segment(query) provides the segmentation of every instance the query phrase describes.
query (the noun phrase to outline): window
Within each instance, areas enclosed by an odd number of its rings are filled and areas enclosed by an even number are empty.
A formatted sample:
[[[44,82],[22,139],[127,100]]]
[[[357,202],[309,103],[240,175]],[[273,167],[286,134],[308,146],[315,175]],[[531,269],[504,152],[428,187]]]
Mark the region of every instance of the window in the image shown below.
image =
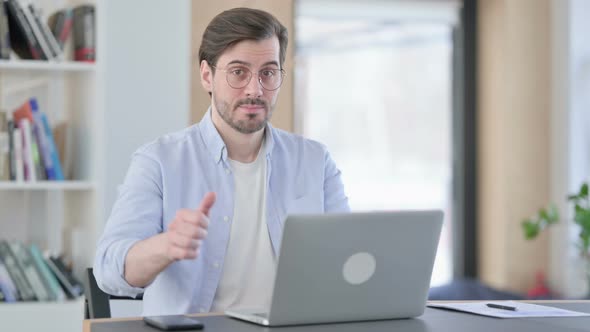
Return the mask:
[[[352,210],[442,209],[445,213],[445,220],[431,285],[439,285],[451,280],[453,274],[451,233],[452,205],[452,32],[458,9],[454,2],[422,2],[411,5],[407,2],[359,1],[325,5],[330,1],[299,1],[296,18],[295,95],[296,130],[307,137],[326,143],[341,172]]]

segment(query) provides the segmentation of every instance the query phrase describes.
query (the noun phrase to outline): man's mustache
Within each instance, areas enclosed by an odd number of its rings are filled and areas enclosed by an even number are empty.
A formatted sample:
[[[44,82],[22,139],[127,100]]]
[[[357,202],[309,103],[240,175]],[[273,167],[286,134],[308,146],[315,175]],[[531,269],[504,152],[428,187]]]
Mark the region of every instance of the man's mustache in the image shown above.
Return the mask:
[[[266,101],[265,101],[261,99],[257,99],[247,98],[248,99],[244,99],[237,102],[235,108],[239,107],[243,105],[260,105],[266,107],[267,105]]]

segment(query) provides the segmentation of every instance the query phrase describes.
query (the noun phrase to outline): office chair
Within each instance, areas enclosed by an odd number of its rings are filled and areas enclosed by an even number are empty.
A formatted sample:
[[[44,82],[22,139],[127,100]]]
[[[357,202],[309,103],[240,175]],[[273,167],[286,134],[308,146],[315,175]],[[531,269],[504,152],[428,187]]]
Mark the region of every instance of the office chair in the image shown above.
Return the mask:
[[[87,268],[86,279],[86,283],[88,286],[85,290],[85,319],[104,318],[112,318],[111,309],[111,300],[123,300],[142,301],[142,293],[135,298],[129,297],[123,297],[111,295],[104,292],[98,287],[95,277],[94,277],[92,268]],[[138,305],[141,305],[141,302],[137,302]]]

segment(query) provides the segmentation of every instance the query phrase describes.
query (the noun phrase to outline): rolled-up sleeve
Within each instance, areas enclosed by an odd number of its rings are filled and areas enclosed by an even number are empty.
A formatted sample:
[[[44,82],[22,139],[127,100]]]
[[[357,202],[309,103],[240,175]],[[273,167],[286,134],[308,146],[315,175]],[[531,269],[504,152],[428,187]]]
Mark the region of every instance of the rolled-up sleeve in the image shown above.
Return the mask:
[[[338,168],[328,152],[326,150],[324,165],[325,163],[324,184],[324,208],[325,212],[350,212],[350,206],[349,208],[348,198],[345,193],[344,186],[341,177],[341,172]]]
[[[125,258],[130,248],[137,242],[162,232],[163,199],[162,194],[162,187],[163,183],[161,165],[156,159],[148,154],[143,147],[134,154],[124,181],[118,191],[118,196],[104,230],[103,234],[98,243],[93,269],[98,286],[104,291],[110,294],[124,296],[135,296],[143,292],[144,288],[134,287],[128,284],[124,277],[125,270]]]

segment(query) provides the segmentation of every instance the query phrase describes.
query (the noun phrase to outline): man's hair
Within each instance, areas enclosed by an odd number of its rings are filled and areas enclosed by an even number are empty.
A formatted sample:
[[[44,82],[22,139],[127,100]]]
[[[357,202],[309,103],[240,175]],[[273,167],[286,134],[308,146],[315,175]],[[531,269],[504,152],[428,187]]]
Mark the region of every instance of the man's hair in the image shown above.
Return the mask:
[[[280,47],[279,59],[281,68],[283,66],[286,55],[285,55],[288,42],[288,34],[287,30],[274,16],[267,12],[260,10],[248,8],[235,8],[223,12],[219,14],[212,20],[204,31],[199,51],[199,64],[205,59],[210,66],[215,66],[222,53],[228,48],[243,40],[262,40],[277,36]]]

